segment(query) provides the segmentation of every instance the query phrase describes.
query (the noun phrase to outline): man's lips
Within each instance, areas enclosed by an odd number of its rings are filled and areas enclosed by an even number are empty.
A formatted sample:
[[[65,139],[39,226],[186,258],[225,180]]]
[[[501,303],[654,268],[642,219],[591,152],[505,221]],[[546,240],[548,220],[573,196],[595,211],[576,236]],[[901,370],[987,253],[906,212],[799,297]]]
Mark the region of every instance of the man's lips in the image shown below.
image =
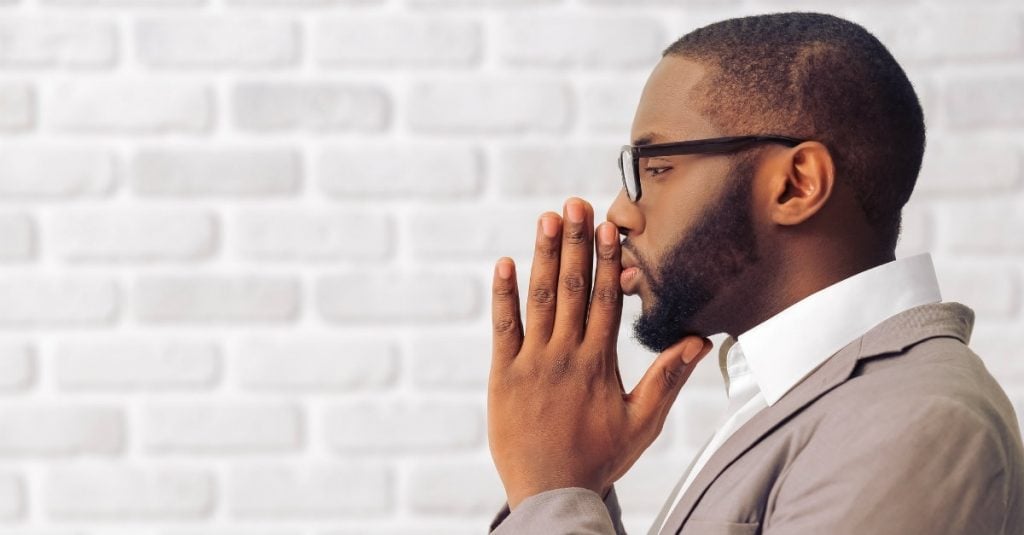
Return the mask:
[[[640,269],[636,264],[635,260],[623,249],[621,262],[622,268],[620,275],[620,285],[625,295],[633,295],[636,291],[636,286],[638,282],[640,273]]]
[[[635,267],[630,267],[623,270],[620,275],[620,285],[624,295],[632,295],[637,292],[635,287],[640,273],[640,268],[633,266]]]

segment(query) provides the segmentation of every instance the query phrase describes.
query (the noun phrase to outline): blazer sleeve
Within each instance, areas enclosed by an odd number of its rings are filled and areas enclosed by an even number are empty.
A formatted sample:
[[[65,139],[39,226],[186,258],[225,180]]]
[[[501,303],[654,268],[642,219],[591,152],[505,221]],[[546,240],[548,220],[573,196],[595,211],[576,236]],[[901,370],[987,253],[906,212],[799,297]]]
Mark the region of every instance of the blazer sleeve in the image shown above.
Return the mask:
[[[1002,443],[999,419],[990,417],[985,411],[948,398],[935,397],[930,399],[893,399],[837,412],[815,432],[815,437],[781,473],[769,498],[763,526],[763,535],[783,535],[815,533],[893,535],[933,533],[959,535],[1008,533],[1008,515],[1017,467],[1024,463],[1017,450]]]
[[[507,502],[493,519],[490,526],[490,533],[497,535],[627,535],[621,520],[621,510],[614,485],[603,500],[597,492],[577,487],[549,490],[530,497],[522,501],[514,511],[510,512]]]

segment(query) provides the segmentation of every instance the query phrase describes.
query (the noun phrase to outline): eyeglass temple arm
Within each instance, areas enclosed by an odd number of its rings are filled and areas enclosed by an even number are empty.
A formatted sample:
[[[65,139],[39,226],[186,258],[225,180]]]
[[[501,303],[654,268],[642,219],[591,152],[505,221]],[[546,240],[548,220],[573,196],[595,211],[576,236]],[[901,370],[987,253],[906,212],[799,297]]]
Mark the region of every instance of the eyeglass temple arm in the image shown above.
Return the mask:
[[[652,157],[698,153],[703,154],[714,154],[731,152],[750,144],[759,143],[780,143],[791,147],[801,144],[804,140],[782,136],[745,136],[743,137],[734,137],[687,145],[686,142],[661,145],[648,145],[634,148],[634,154],[638,157]]]

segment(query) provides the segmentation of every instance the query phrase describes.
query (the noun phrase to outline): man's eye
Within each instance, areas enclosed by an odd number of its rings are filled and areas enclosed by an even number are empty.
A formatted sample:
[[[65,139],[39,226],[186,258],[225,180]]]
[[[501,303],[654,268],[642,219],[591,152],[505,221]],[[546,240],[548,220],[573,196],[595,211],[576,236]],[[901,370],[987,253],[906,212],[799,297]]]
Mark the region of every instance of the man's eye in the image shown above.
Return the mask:
[[[646,176],[657,176],[662,174],[666,172],[672,168],[670,167],[648,167],[644,169]]]

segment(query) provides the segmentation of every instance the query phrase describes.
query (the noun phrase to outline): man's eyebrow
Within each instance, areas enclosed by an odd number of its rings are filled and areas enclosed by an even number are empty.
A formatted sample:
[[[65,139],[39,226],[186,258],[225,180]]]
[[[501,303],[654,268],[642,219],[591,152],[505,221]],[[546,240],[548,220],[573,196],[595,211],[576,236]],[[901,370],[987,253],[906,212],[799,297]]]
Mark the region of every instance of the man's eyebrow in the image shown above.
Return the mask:
[[[635,146],[641,146],[648,145],[652,144],[657,137],[660,137],[654,133],[646,133],[633,140],[632,145]]]

